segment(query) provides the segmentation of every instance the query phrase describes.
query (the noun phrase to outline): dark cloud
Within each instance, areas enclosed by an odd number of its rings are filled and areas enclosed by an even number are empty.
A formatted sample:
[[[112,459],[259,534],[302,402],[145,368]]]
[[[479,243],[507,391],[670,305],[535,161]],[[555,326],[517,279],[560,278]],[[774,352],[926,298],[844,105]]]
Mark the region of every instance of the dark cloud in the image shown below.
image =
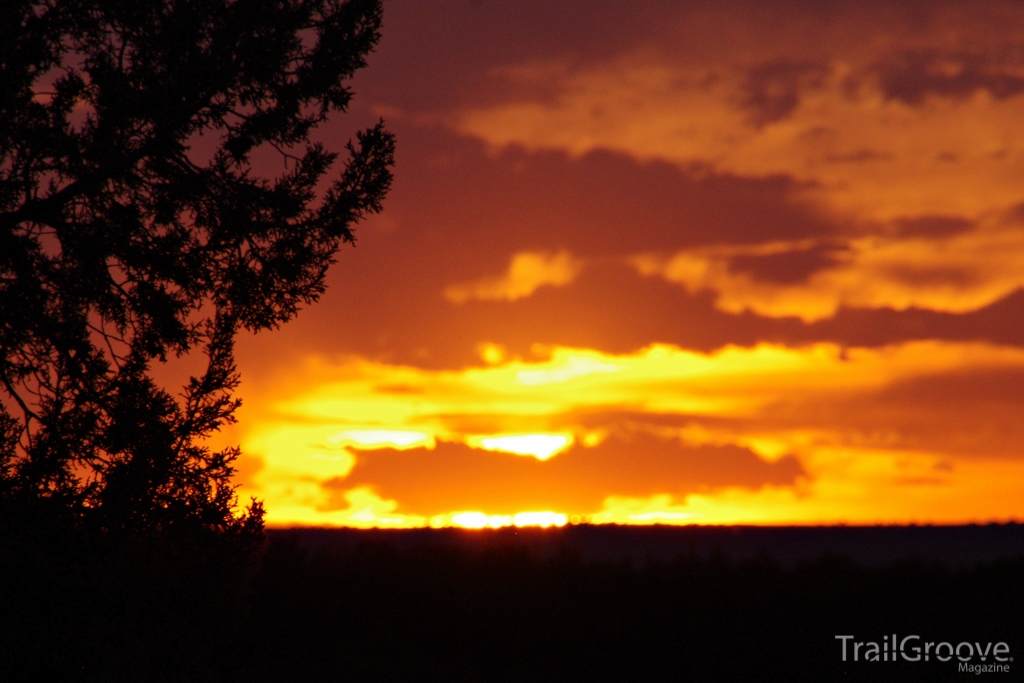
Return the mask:
[[[796,109],[800,102],[801,96],[806,89],[820,86],[829,72],[828,64],[782,60],[775,60],[749,68],[743,84],[740,105],[747,110],[750,123],[758,127],[784,119]]]
[[[380,360],[436,368],[455,368],[481,364],[478,345],[485,341],[504,345],[510,356],[533,359],[535,345],[592,348],[611,353],[630,353],[654,343],[665,343],[708,353],[730,343],[748,347],[761,342],[797,345],[824,341],[846,346],[879,346],[916,340],[975,341],[1024,346],[1024,291],[1019,291],[976,311],[959,314],[910,307],[904,310],[842,307],[833,317],[808,324],[795,317],[769,318],[748,311],[734,315],[716,309],[714,292],[688,293],[684,288],[655,276],[644,277],[624,263],[610,259],[591,263],[571,286],[541,288],[530,297],[511,302],[472,301],[456,306],[442,299],[439,279],[418,262],[376,263],[377,268],[388,268],[393,277],[373,276],[371,259],[355,264],[360,252],[345,260],[324,304],[272,335],[243,339],[238,348],[244,371],[257,370],[269,361],[284,362],[288,355],[314,351],[321,353],[357,353]]]
[[[896,47],[851,81],[851,88],[866,77],[880,82],[887,96],[917,105],[928,93],[961,99],[982,88],[1001,98],[1022,92],[1020,45],[997,45],[1002,38],[983,40],[980,36],[1006,33],[1007,14],[1017,9],[1013,2],[992,2],[966,8],[956,0],[893,2],[874,0],[856,3],[815,0],[773,2],[696,0],[684,3],[667,0],[650,0],[639,4],[594,0],[523,0],[472,3],[468,0],[388,0],[385,4],[383,38],[369,65],[356,79],[357,105],[385,105],[409,114],[449,112],[527,97],[544,102],[545,84],[520,85],[503,71],[510,66],[557,62],[572,68],[650,49],[688,65],[747,63],[744,91],[740,100],[756,126],[785,118],[798,104],[803,90],[820,82],[830,63],[856,63],[865,46],[877,42],[881,34]],[[966,47],[950,50],[919,46],[945,37],[953,27]],[[965,18],[951,28],[949,16]]]
[[[1006,211],[1004,219],[1008,224],[1024,224],[1024,204],[1016,204]]]
[[[493,514],[507,514],[535,510],[552,510],[586,514],[600,511],[604,499],[611,495],[644,497],[660,493],[683,494],[728,486],[755,488],[770,484],[785,486],[806,475],[796,458],[788,456],[769,464],[747,449],[734,446],[686,446],[673,439],[664,439],[645,433],[619,433],[593,448],[577,446],[544,462],[529,457],[475,449],[460,444],[440,442],[434,450],[423,449],[358,451],[356,465],[347,477],[332,480],[324,485],[335,492],[337,508],[348,506],[340,492],[357,486],[372,485],[381,497],[398,500],[401,512],[427,515],[462,510],[478,510]]]
[[[983,274],[978,272],[973,268],[954,265],[945,266],[935,265],[923,265],[907,263],[890,265],[884,268],[886,275],[893,280],[917,287],[939,286],[966,289],[983,281]]]
[[[505,266],[512,251],[565,248],[582,255],[623,254],[648,250],[669,251],[708,244],[747,243],[832,235],[849,231],[850,225],[827,217],[793,199],[805,187],[786,177],[746,178],[699,169],[685,170],[667,162],[639,162],[625,154],[597,151],[575,158],[558,151],[527,152],[516,148],[490,154],[482,144],[438,129],[412,127],[399,129],[401,144],[396,172],[396,185],[387,205],[387,214],[398,226],[404,244],[435,252],[443,250],[462,257],[471,253],[479,275],[494,273],[493,265]]]
[[[625,155],[598,151],[575,159],[558,152],[529,153],[515,149],[489,154],[483,145],[436,128],[400,127],[395,186],[383,216],[357,227],[357,247],[342,249],[328,277],[328,291],[316,308],[276,333],[241,342],[240,353],[252,347],[252,362],[261,364],[285,354],[354,352],[372,358],[438,367],[475,363],[478,343],[489,340],[528,350],[533,343],[594,344],[593,348],[625,349],[678,337],[668,332],[682,324],[695,326],[682,337],[703,346],[727,337],[699,330],[709,306],[704,294],[694,299],[677,286],[640,278],[625,265],[613,266],[626,255],[643,252],[673,253],[680,249],[712,244],[750,244],[772,239],[830,238],[853,229],[792,201],[798,184],[783,177],[752,179],[683,170],[666,163],[640,163]],[[447,286],[503,275],[514,252],[563,250],[596,263],[581,276],[583,284],[566,288],[542,288],[529,298],[512,302],[470,302],[458,307],[443,299]],[[746,319],[723,321],[712,310],[710,330],[742,328]],[[653,333],[644,341],[621,325]],[[754,339],[741,330],[737,343]]]
[[[767,255],[743,255],[731,257],[728,266],[730,271],[736,274],[747,274],[757,281],[791,285],[805,283],[813,274],[836,265],[842,261],[843,249],[827,245],[820,244],[811,247]]]
[[[355,86],[360,96],[372,102],[414,111],[450,110],[464,105],[508,100],[510,83],[493,75],[498,68],[527,62],[557,59],[579,62],[607,59],[669,29],[679,10],[667,2],[648,2],[638,5],[587,0],[526,0],[472,3],[467,0],[386,0],[382,41],[369,61],[371,67],[359,76]]]
[[[1024,291],[1018,290],[1004,298],[976,311],[959,314],[925,310],[913,307],[899,311],[888,308],[878,309],[841,308],[833,318],[810,324],[798,335],[796,339],[832,341],[851,346],[877,346],[915,340],[934,339],[949,341],[982,341],[1000,344],[1024,346]]]
[[[835,164],[854,164],[883,161],[889,161],[894,158],[891,154],[864,148],[845,154],[827,154],[822,158],[826,163]]]
[[[729,343],[752,346],[763,339],[799,338],[807,326],[795,318],[775,320],[748,313],[730,315],[715,309],[713,292],[690,295],[683,288],[656,277],[641,277],[629,265],[609,261],[588,266],[571,287],[543,287],[530,297],[511,302],[473,301],[458,306],[445,301],[436,290],[414,291],[403,297],[386,295],[390,287],[379,286],[376,298],[371,290],[348,294],[347,309],[338,305],[331,319],[300,319],[267,341],[328,352],[340,347],[383,360],[433,368],[454,368],[481,364],[478,347],[483,342],[503,344],[510,356],[533,359],[535,346],[565,346],[597,349],[610,353],[629,353],[656,342],[675,344],[686,348],[710,351]],[[252,363],[263,363],[270,354],[265,350],[254,352]]]
[[[897,52],[876,62],[868,72],[877,78],[885,96],[917,106],[929,95],[952,99],[965,99],[980,91],[985,91],[997,99],[1004,99],[1024,93],[1024,45],[1017,45],[1006,54],[976,53],[930,49]]]
[[[1024,402],[1024,371],[1017,369],[982,370],[958,372],[899,381],[878,392],[852,398],[777,406],[758,418],[761,424],[769,424],[776,428],[799,427],[811,424],[843,434],[845,439],[860,446],[926,451],[957,458],[972,457],[1017,459],[1024,457],[1024,422],[1020,418],[1020,407]]]
[[[953,216],[942,216],[936,215],[897,219],[894,223],[900,236],[907,237],[917,237],[936,238],[947,237],[968,232],[975,228],[976,223],[963,217]]]
[[[612,353],[630,353],[655,342],[675,344],[686,348],[710,351],[728,343],[752,345],[760,341],[769,329],[779,336],[796,334],[803,324],[795,318],[781,321],[761,318],[751,313],[736,315],[723,313],[714,307],[714,293],[708,292],[691,295],[684,288],[656,277],[642,277],[626,264],[609,261],[590,265],[571,287],[542,289],[529,298],[509,303],[471,302],[458,311],[459,319],[475,329],[475,338],[505,344],[512,354],[528,357],[534,344],[593,348]]]

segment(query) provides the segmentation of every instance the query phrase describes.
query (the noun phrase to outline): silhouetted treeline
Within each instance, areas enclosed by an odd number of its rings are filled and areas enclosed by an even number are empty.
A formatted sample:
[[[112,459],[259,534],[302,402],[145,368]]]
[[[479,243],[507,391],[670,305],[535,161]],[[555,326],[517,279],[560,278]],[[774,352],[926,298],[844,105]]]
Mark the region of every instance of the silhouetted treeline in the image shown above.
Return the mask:
[[[933,641],[1007,641],[1012,652],[1020,652],[1024,606],[1024,556],[955,570],[913,559],[872,569],[840,557],[827,557],[784,570],[766,556],[736,562],[714,552],[706,557],[685,554],[672,561],[653,560],[641,566],[625,561],[585,561],[572,548],[551,554],[542,537],[562,533],[556,530],[493,531],[478,545],[444,546],[421,544],[401,550],[380,534],[371,542],[309,550],[295,538],[277,537],[265,558],[254,599],[260,625],[246,676],[255,681],[410,681],[432,679],[455,681],[816,681],[846,680],[939,681],[961,677],[956,662],[842,662],[839,635],[852,634],[861,642],[914,634]],[[534,533],[536,544],[513,539]]]
[[[671,560],[651,558],[646,562],[584,559],[577,549],[555,543],[560,530],[510,530],[464,534],[462,545],[422,543],[401,547],[382,533],[366,534],[364,540],[335,545],[303,543],[301,535],[273,534],[258,566],[237,567],[237,555],[194,550],[184,553],[154,545],[86,548],[70,543],[27,556],[0,552],[4,635],[0,653],[0,680],[233,681],[314,683],[321,681],[942,681],[962,678],[955,656],[950,662],[842,662],[839,635],[852,635],[860,642],[918,634],[923,641],[1007,642],[1012,656],[1023,650],[1024,555],[957,569],[912,559],[873,568],[834,555],[784,568],[766,556],[736,560],[719,553],[684,553]],[[1018,680],[1018,664],[1010,661],[1011,673],[996,680]]]
[[[567,553],[579,555],[584,561],[615,561],[627,559],[638,567],[651,560],[672,561],[681,555],[704,557],[717,553],[739,560],[766,554],[786,568],[827,555],[844,555],[863,565],[877,567],[912,558],[939,563],[952,568],[967,567],[1005,557],[1024,555],[1024,524],[1012,523],[975,525],[775,526],[729,525],[653,525],[577,524],[545,529],[535,527],[471,530],[452,528],[371,529],[302,527],[267,530],[272,539],[291,539],[307,549],[350,549],[368,541],[379,541],[403,551],[421,546],[449,546],[461,548],[524,547],[548,557]]]

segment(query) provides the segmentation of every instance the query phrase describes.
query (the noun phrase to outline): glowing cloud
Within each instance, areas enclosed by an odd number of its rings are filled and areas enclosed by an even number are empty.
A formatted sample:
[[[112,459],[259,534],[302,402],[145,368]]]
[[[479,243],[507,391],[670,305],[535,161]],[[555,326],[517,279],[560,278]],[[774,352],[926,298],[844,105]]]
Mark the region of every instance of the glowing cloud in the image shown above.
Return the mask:
[[[1024,187],[1016,180],[1024,169],[1024,137],[1017,122],[1024,116],[1024,96],[994,97],[981,86],[970,96],[947,98],[928,96],[916,103],[890,96],[875,70],[879,54],[856,49],[845,40],[836,42],[836,53],[811,56],[807,74],[772,74],[766,66],[792,63],[791,46],[759,45],[747,64],[729,60],[707,63],[677,61],[656,49],[624,54],[600,64],[532,63],[501,71],[499,76],[539,92],[535,100],[520,98],[458,113],[451,124],[460,132],[477,137],[495,147],[518,145],[530,150],[555,149],[581,154],[598,149],[617,150],[645,160],[662,159],[690,168],[695,165],[723,173],[757,177],[785,175],[807,183],[807,196],[870,219],[885,220],[907,215],[939,214],[976,215],[1024,201]],[[934,49],[950,51],[953,63],[957,60],[956,48],[944,44]],[[784,96],[771,112],[773,88]],[[853,32],[863,30],[864,24],[847,27]]]
[[[450,511],[443,492],[460,481],[457,466],[440,475],[436,502],[420,503],[419,516],[404,513],[401,499],[381,499],[373,486],[345,482],[357,461],[381,448],[421,453],[419,462],[427,468],[441,441],[462,446],[461,458],[474,458],[474,447],[540,459],[536,467],[553,467],[578,438],[579,462],[606,462],[586,459],[623,428],[689,444],[753,450],[766,463],[796,456],[809,477],[803,484],[701,491],[676,501],[672,480],[651,500],[612,496],[602,510],[550,507],[550,513],[626,523],[751,522],[942,519],[951,521],[1022,512],[1019,493],[1018,437],[992,432],[985,421],[1013,407],[1013,396],[1002,399],[1001,383],[964,405],[955,402],[964,378],[1024,374],[1024,349],[973,343],[914,342],[873,349],[817,344],[799,348],[762,344],[750,348],[728,347],[707,355],[660,344],[618,356],[585,349],[554,348],[549,359],[452,370],[428,370],[357,360],[334,364],[311,358],[303,382],[273,393],[275,400],[246,402],[247,416],[242,448],[264,464],[241,493],[262,496],[273,513],[270,523],[398,525],[496,526],[542,520],[492,510]],[[597,468],[592,475],[610,477],[602,486],[615,491],[615,472]],[[1016,478],[985,480],[985,467]],[[528,487],[533,480],[527,473],[515,480]],[[393,386],[416,387],[396,395]],[[400,457],[386,466],[403,467]],[[946,400],[934,407],[922,401]],[[934,392],[953,392],[947,400]]]
[[[911,307],[956,313],[980,309],[1024,286],[1024,228],[991,215],[974,230],[952,236],[924,238],[862,237],[843,242],[830,261],[796,282],[781,282],[755,276],[733,266],[736,259],[752,260],[790,254],[798,256],[814,247],[813,241],[775,242],[756,245],[710,247],[681,251],[667,258],[649,254],[634,256],[631,261],[641,275],[656,275],[685,287],[689,292],[715,291],[717,308],[735,314],[748,309],[765,316],[797,316],[809,322],[833,316],[841,306],[903,310]]]
[[[592,354],[577,353],[564,356],[559,363],[551,367],[544,367],[537,369],[521,369],[516,374],[516,382],[526,386],[535,386],[562,383],[578,378],[599,373],[614,373],[622,368],[614,364],[604,361]]]
[[[539,460],[546,460],[567,448],[573,443],[573,434],[519,434],[517,435],[507,435],[483,437],[479,436],[472,436],[467,439],[467,443],[472,446],[494,451],[499,451],[535,457]]]
[[[367,429],[347,429],[326,437],[329,443],[361,449],[391,448],[398,449],[425,447],[432,448],[435,442],[432,435],[423,431],[401,430]]]
[[[445,298],[453,303],[462,304],[472,300],[499,300],[512,301],[530,296],[539,288],[545,286],[564,286],[573,282],[582,270],[584,264],[565,250],[554,254],[543,252],[521,252],[514,255],[504,276],[496,278],[487,278],[471,284],[453,285],[447,288],[444,293]]]
[[[346,505],[340,509],[330,508],[320,487],[304,486],[305,498],[295,496],[295,482],[290,482],[290,495],[276,497],[281,503],[268,510],[266,521],[271,525],[328,526],[345,526],[367,528],[401,528],[426,526],[426,519],[419,516],[395,513],[397,501],[381,499],[370,487],[360,487],[345,491],[341,495]]]
[[[881,452],[870,449],[827,448],[819,450],[812,464],[818,477],[797,488],[767,487],[756,490],[733,488],[707,494],[690,494],[680,500],[664,494],[648,498],[608,497],[601,512],[585,517],[592,523],[649,524],[654,523],[743,524],[904,523],[963,523],[1019,519],[1022,511],[1019,502],[1021,478],[1024,474],[1024,463],[1001,461],[967,461],[957,465],[955,474],[947,470],[935,468],[935,456],[892,451]]]

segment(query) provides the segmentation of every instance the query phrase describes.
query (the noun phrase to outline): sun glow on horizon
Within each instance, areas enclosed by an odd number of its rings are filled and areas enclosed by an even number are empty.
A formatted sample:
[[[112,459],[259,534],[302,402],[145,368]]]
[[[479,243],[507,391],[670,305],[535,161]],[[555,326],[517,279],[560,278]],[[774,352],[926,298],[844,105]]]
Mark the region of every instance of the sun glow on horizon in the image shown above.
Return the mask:
[[[545,490],[549,514],[601,523],[791,523],[925,519],[956,521],[1024,514],[1014,481],[1024,480],[1024,467],[1011,459],[1016,440],[984,427],[999,405],[948,415],[939,403],[934,414],[895,402],[881,413],[872,403],[892,392],[939,381],[957,382],[968,371],[985,374],[1024,372],[1024,350],[984,343],[911,342],[879,348],[840,348],[832,344],[730,346],[705,354],[660,344],[622,355],[583,349],[554,348],[547,359],[528,363],[519,359],[458,370],[429,370],[362,361],[333,365],[311,358],[307,381],[288,394],[275,392],[275,402],[248,401],[242,449],[263,464],[241,491],[267,500],[268,523],[411,527],[437,524],[474,527],[561,523],[559,518],[476,511],[451,512],[445,498],[463,475],[456,469],[430,502],[409,509],[400,496],[388,495],[387,468],[371,488],[346,482],[361,458],[384,452],[394,468],[406,467],[399,453],[408,453],[428,468],[449,467],[450,458],[491,457],[492,477],[504,477],[527,498]],[[722,484],[688,492],[653,473],[642,491],[620,495],[616,475],[602,471],[601,449],[621,444],[624,458],[648,457],[644,452],[630,452],[630,439],[642,434],[656,435],[665,448],[732,448],[754,465],[795,459],[806,473],[795,483]],[[591,478],[607,491],[604,505],[582,507],[562,501],[558,489],[536,489],[535,481],[562,461],[595,463]],[[410,398],[378,387],[417,386]],[[535,462],[536,471],[515,465],[523,460]],[[963,460],[965,446],[977,452]],[[1004,470],[1006,477],[986,476]]]
[[[447,525],[443,517],[436,517],[432,519],[432,526],[453,526],[470,529],[495,528],[500,528],[512,526],[519,527],[527,527],[536,526],[545,528],[554,526],[559,527],[568,524],[568,517],[564,514],[547,511],[541,512],[523,512],[513,515],[490,515],[480,512],[463,512],[449,515]]]

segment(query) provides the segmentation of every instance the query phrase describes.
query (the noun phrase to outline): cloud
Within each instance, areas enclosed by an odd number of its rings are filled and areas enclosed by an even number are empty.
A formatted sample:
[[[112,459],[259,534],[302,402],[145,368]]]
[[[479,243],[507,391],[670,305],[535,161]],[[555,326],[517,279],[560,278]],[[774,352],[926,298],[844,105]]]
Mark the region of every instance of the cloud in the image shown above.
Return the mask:
[[[683,286],[692,293],[707,290],[715,293],[717,307],[734,314],[749,309],[761,315],[775,317],[796,316],[808,322],[832,317],[842,307],[907,309],[911,307],[958,313],[977,310],[1005,297],[1024,286],[1024,233],[1019,224],[1006,223],[1001,216],[988,216],[975,230],[955,231],[940,223],[938,233],[922,236],[916,231],[893,237],[873,235],[830,244],[810,241],[774,242],[744,247],[724,246],[680,251],[667,259],[654,255],[638,255],[632,260],[637,270],[646,275],[657,275]],[[913,228],[935,227],[934,223],[909,222]]]
[[[495,278],[485,278],[470,284],[448,286],[444,292],[445,299],[453,303],[462,304],[470,300],[484,300],[513,301],[530,296],[539,288],[545,286],[564,286],[572,283],[583,269],[583,263],[564,250],[556,253],[536,252],[521,252],[513,255],[505,275]]]
[[[546,462],[473,448],[457,443],[439,443],[435,449],[395,450],[388,449],[360,452],[357,464],[347,477],[329,480],[324,486],[338,490],[372,485],[383,496],[401,501],[401,509],[424,516],[465,510],[507,515],[528,510],[556,510],[574,514],[592,514],[601,510],[604,499],[612,494],[642,496],[663,493],[676,494],[732,486],[755,488],[766,485],[790,485],[804,473],[798,461],[789,455],[769,464],[747,449],[735,446],[688,446],[675,439],[640,433],[621,433],[610,437],[593,447],[576,446]]]
[[[296,511],[272,510],[268,513],[267,522],[272,525],[279,521],[293,525],[306,523],[321,526],[341,526],[365,528],[397,527],[402,528],[424,526],[427,520],[423,517],[396,512],[398,505],[396,501],[383,499],[376,493],[373,487],[355,487],[339,493],[331,490],[330,485],[324,485],[324,501],[316,506],[315,511],[303,510],[298,520],[290,516]]]
[[[759,127],[782,120],[790,116],[799,106],[802,93],[808,89],[820,87],[828,73],[827,66],[810,62],[796,62],[789,60],[777,60],[756,65],[748,70],[744,81],[741,86],[740,106],[748,111],[748,120],[754,127]]]
[[[806,282],[816,273],[839,265],[847,254],[845,248],[824,244],[814,244],[805,247],[801,245],[794,248],[763,253],[738,254],[729,259],[727,266],[730,273],[748,276],[757,281],[785,285],[795,285]]]
[[[241,443],[246,453],[244,491],[265,498],[274,522],[413,525],[492,511],[473,486],[501,501],[502,520],[523,512],[567,515],[575,505],[600,522],[970,521],[1024,516],[1019,383],[1024,366],[1024,230],[1022,45],[1017,30],[1024,11],[1016,2],[763,2],[645,2],[642,8],[598,2],[455,3],[444,12],[416,0],[394,0],[381,47],[355,86],[365,104],[324,136],[342,143],[353,120],[372,122],[384,111],[400,140],[395,182],[384,213],[360,225],[358,248],[341,251],[321,303],[277,334],[239,339],[244,405],[224,444]]]
[[[1012,389],[1024,371],[1024,350],[981,344],[918,342],[873,349],[818,344],[801,348],[761,345],[702,354],[657,345],[632,354],[613,355],[585,349],[553,348],[547,361],[515,361],[454,371],[434,371],[351,359],[341,363],[313,359],[272,390],[273,401],[245,396],[243,450],[264,462],[245,490],[265,498],[279,522],[379,518],[388,524],[463,511],[508,515],[530,511],[598,515],[609,498],[645,500],[665,493],[681,506],[693,496],[735,496],[734,490],[770,486],[798,490],[809,502],[801,508],[799,496],[777,509],[758,512],[779,516],[830,509],[830,496],[841,495],[847,515],[870,517],[876,489],[894,492],[928,483],[943,500],[965,500],[998,483],[963,478],[960,471],[976,462],[1024,463],[1015,417],[1021,398]],[[549,437],[563,448],[542,460],[508,451],[520,436]],[[927,508],[934,500],[918,490],[919,502]],[[474,448],[488,443],[503,450]]]
[[[352,467],[352,434],[390,435],[363,439],[359,450],[387,445],[413,448],[434,438],[449,441],[491,435],[565,433],[569,415],[628,407],[636,413],[750,420],[762,414],[779,415],[787,406],[798,412],[806,405],[820,406],[824,396],[832,406],[847,400],[865,401],[882,390],[918,378],[1010,371],[1024,367],[1024,350],[979,343],[946,343],[928,340],[876,348],[845,348],[822,343],[793,348],[763,343],[751,348],[729,346],[709,354],[658,344],[628,354],[609,354],[587,349],[553,348],[545,361],[510,360],[498,365],[451,370],[431,370],[369,362],[355,358],[338,363],[312,358],[274,386],[272,403],[257,402],[264,407],[248,432],[247,450],[289,454],[288,462],[296,465],[296,448],[312,463],[311,475],[331,471],[342,475]],[[318,470],[320,461],[337,463]]]
[[[905,378],[873,394],[869,400],[840,399],[828,405],[808,406],[805,410],[813,414],[795,415],[785,410],[773,415],[769,412],[761,419],[780,427],[806,425],[808,417],[821,426],[846,436],[848,444],[885,444],[888,448],[944,454],[955,459],[996,457],[1013,460],[1024,460],[1024,426],[1017,417],[1024,402],[1024,370],[1017,368],[981,369]]]
[[[966,100],[982,92],[999,101],[1024,94],[1024,45],[1018,44],[1009,46],[998,46],[1002,53],[989,51],[944,50],[933,48],[900,51],[885,55],[869,68],[869,73],[877,79],[881,89],[887,98],[901,101],[911,105],[921,105],[928,97]]]
[[[827,341],[843,347],[878,347],[914,340],[978,341],[1024,346],[1024,296],[1019,289],[979,309],[962,313],[933,310],[911,306],[898,310],[890,306],[861,307],[843,303],[834,314],[808,323],[797,317],[767,317],[748,310],[733,314],[716,305],[717,293],[711,289],[692,292],[659,276],[646,277],[622,260],[591,261],[571,286],[542,288],[532,296],[512,302],[476,301],[453,307],[438,295],[423,298],[415,288],[402,300],[399,293],[378,296],[378,307],[362,304],[358,284],[335,291],[351,291],[342,304],[306,322],[301,316],[296,330],[239,342],[247,379],[270,370],[265,359],[271,357],[300,364],[310,350],[328,354],[337,346],[379,361],[437,369],[456,369],[478,364],[487,348],[492,359],[536,358],[533,348],[570,347],[598,349],[613,354],[631,353],[656,342],[707,353],[731,344],[752,346],[762,341],[795,346]],[[390,284],[383,283],[377,291],[390,292]],[[370,270],[374,261],[360,266]]]
[[[375,220],[359,225],[357,248],[343,248],[328,275],[328,290],[315,309],[271,335],[239,340],[239,355],[250,353],[247,373],[263,373],[267,358],[300,360],[304,354],[346,351],[377,360],[414,363],[426,367],[458,367],[477,362],[480,343],[504,344],[512,353],[528,352],[532,343],[576,345],[623,350],[618,340],[628,335],[630,350],[659,341],[713,336],[702,331],[736,327],[730,321],[705,321],[693,316],[707,308],[702,299],[692,301],[674,285],[660,288],[619,267],[622,255],[644,250],[666,253],[710,243],[758,243],[767,235],[781,240],[830,239],[854,229],[790,201],[794,184],[782,178],[752,179],[685,172],[668,163],[639,163],[625,155],[597,152],[574,160],[561,152],[535,154],[516,149],[490,157],[482,144],[435,129],[399,128],[405,158],[380,226]],[[547,254],[546,264],[564,250],[574,266],[584,264],[571,284],[539,286],[531,295],[517,299],[471,299],[454,306],[443,294],[454,282],[468,295],[480,280],[503,280],[516,253]],[[685,325],[682,337],[638,337],[639,330]],[[448,159],[442,173],[432,164],[439,155]],[[754,341],[742,331],[739,343]]]
[[[451,128],[500,148],[564,150],[577,156],[598,149],[620,151],[641,160],[666,160],[683,168],[702,167],[717,173],[761,178],[785,176],[804,186],[803,195],[832,209],[874,221],[937,213],[972,217],[1021,202],[1024,190],[1018,182],[1024,143],[1016,123],[1024,113],[1024,44],[1010,28],[1023,17],[1019,6],[993,2],[977,12],[937,5],[903,13],[875,5],[827,16],[793,6],[762,13],[733,3],[715,10],[693,9],[642,44],[625,47],[604,59],[582,61],[564,57],[537,58],[492,70],[492,79],[508,84],[517,94],[459,107],[444,114]],[[721,45],[679,49],[701,27],[716,34]]]
[[[612,496],[606,499],[602,511],[589,518],[595,523],[646,524],[658,523],[679,524],[826,524],[830,523],[887,524],[952,524],[1004,522],[1021,519],[1019,482],[1024,474],[1024,463],[1019,461],[999,462],[965,462],[957,465],[954,476],[935,467],[927,458],[912,458],[905,455],[848,448],[822,451],[814,465],[815,479],[806,487],[764,487],[760,489],[731,488],[713,492],[674,496],[663,494],[646,497]]]

